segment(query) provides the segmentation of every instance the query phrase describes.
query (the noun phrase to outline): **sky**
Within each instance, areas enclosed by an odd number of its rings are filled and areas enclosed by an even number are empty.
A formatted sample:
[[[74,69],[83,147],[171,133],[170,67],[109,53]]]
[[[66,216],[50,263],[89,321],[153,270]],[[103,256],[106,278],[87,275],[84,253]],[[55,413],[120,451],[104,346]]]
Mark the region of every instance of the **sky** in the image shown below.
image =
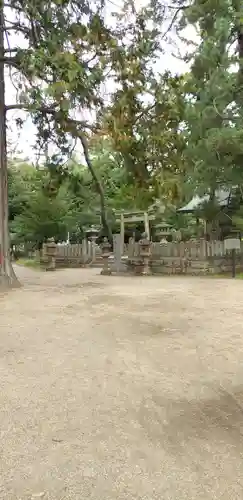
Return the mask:
[[[32,122],[30,117],[22,111],[8,111],[7,115],[8,125],[8,138],[9,150],[18,157],[29,158],[35,164],[38,158],[37,152],[34,147],[35,139],[35,127]],[[184,73],[188,68],[184,61],[172,56],[175,49],[172,44],[165,43],[163,47],[164,52],[156,65],[157,69],[161,72],[167,69],[174,73]],[[6,104],[15,104],[17,99],[17,93],[14,84],[14,72],[10,75],[6,69],[5,82],[5,98]],[[13,35],[7,40],[5,40],[6,45],[13,47],[23,47],[26,43],[22,36]],[[189,26],[183,34],[185,38],[195,41],[196,38],[194,28]],[[114,0],[115,4],[110,0],[112,9],[118,10],[123,4],[123,0]],[[24,121],[24,126],[20,131],[17,127],[15,121],[17,117],[21,117]],[[146,4],[146,0],[136,0],[136,5],[137,9]],[[109,3],[106,12],[107,22],[113,21],[110,15]],[[187,48],[180,43],[180,51],[183,56]],[[44,160],[45,156],[44,150],[38,161]],[[176,35],[172,33],[172,38],[176,38]],[[105,91],[109,93],[109,86]]]

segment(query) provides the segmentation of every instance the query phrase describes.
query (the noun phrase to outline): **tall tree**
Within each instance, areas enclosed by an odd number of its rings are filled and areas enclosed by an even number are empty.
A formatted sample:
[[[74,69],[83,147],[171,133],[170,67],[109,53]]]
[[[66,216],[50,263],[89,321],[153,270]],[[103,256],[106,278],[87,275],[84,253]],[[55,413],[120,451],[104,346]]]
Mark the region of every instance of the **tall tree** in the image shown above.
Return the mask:
[[[210,192],[212,199],[217,187],[230,187],[242,184],[243,177],[242,162],[243,158],[242,135],[243,125],[242,88],[242,67],[243,47],[242,43],[241,8],[239,2],[224,0],[217,2],[210,0],[203,2],[195,0],[184,10],[184,19],[183,28],[187,24],[196,26],[200,37],[200,42],[191,55],[191,71],[187,81],[186,96],[187,103],[185,119],[186,125],[187,159],[191,169],[190,180],[195,188],[202,193]]]
[[[108,107],[105,119],[105,129],[112,141],[115,149],[120,153],[128,173],[140,190],[142,196],[148,199],[150,193],[150,201],[164,193],[175,196],[179,182],[180,174],[184,172],[183,155],[184,143],[180,128],[184,108],[183,91],[183,79],[177,76],[173,77],[169,72],[159,73],[156,66],[162,56],[161,40],[164,23],[163,14],[155,15],[152,4],[136,13],[130,8],[128,12],[126,22],[119,23],[117,37],[119,42],[112,56],[112,68],[116,76],[117,88]]]
[[[38,130],[38,143],[41,148],[49,141],[56,144],[60,154],[50,159],[50,170],[58,169],[60,161],[69,154],[75,141],[80,141],[87,164],[91,172],[96,189],[100,196],[101,212],[103,224],[109,233],[106,216],[105,200],[102,185],[94,169],[89,155],[88,144],[90,130],[85,115],[95,112],[101,105],[99,89],[102,81],[105,77],[106,53],[113,38],[105,25],[102,13],[103,2],[83,2],[81,6],[79,0],[57,0],[45,2],[41,0],[11,0],[6,4],[1,0],[0,7],[0,124],[0,193],[1,197],[0,214],[1,280],[9,284],[17,283],[9,258],[7,198],[6,122],[6,111],[21,107],[29,111]],[[19,71],[18,84],[19,102],[4,106],[4,65]],[[11,33],[23,34],[26,48],[11,46]],[[74,114],[78,108],[78,118]],[[4,35],[7,42],[4,48]]]
[[[4,7],[3,0],[1,0],[0,3],[0,284],[4,286],[17,285],[18,281],[16,277],[11,264],[10,255],[9,232],[8,227],[8,204],[7,179],[8,178],[7,171],[7,149],[6,126],[5,94],[4,69],[5,50],[4,45],[5,20],[4,19]]]
[[[26,4],[24,10],[25,18],[31,30],[28,36],[33,36],[34,42],[27,52],[20,54],[20,70],[27,78],[29,83],[25,88],[25,103],[31,108],[34,121],[38,128],[40,147],[47,141],[52,141],[56,144],[62,156],[69,155],[76,141],[80,141],[87,165],[92,175],[93,181],[100,198],[101,214],[102,222],[109,237],[112,238],[106,215],[105,198],[102,185],[91,161],[88,147],[90,132],[93,128],[84,117],[91,113],[96,113],[102,103],[100,96],[100,86],[105,77],[106,61],[106,55],[112,40],[112,36],[109,30],[105,25],[102,13],[103,2],[97,3],[93,2],[80,4],[77,0],[61,1],[57,0],[47,5],[43,2]],[[60,161],[60,157],[55,156],[55,163]],[[54,163],[52,158],[49,164],[53,167]]]

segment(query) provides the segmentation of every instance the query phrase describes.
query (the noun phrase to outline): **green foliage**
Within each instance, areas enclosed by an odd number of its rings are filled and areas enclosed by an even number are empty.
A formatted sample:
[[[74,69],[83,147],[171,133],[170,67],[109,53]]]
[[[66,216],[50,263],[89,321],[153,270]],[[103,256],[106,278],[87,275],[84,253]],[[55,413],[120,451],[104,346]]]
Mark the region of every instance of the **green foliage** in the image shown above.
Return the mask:
[[[240,4],[235,2],[209,0],[205,2],[194,0],[189,8],[185,10],[185,19],[187,23],[197,24],[200,30],[201,38],[199,45],[191,56],[192,63],[191,72],[187,81],[187,103],[185,116],[187,149],[186,154],[194,186],[199,193],[214,192],[218,186],[233,186],[240,185],[243,180],[242,162],[243,158],[242,139],[243,118],[242,109],[241,50],[242,26],[239,20]],[[238,46],[236,52],[231,48],[234,41],[238,41]]]
[[[197,211],[195,215],[202,218],[206,221],[210,222],[214,221],[221,211],[221,208],[219,204],[213,199],[208,201],[202,202]]]
[[[84,131],[83,121],[78,122],[71,117],[75,109],[98,110],[102,102],[100,91],[101,85],[105,78],[105,72],[108,62],[107,55],[113,44],[112,34],[104,22],[102,11],[102,2],[80,2],[76,0],[54,0],[50,7],[45,7],[44,2],[20,1],[11,0],[10,4],[18,20],[17,31],[24,31],[29,48],[18,50],[14,62],[24,79],[23,91],[21,95],[21,101],[29,107],[34,122],[38,129],[38,141],[41,147],[47,141],[55,142],[58,146],[60,153],[60,159],[72,150],[72,140],[77,136],[77,132]]]
[[[143,209],[147,209],[151,202],[152,197],[148,189],[144,189],[140,186],[139,190],[134,182],[130,172],[127,171],[122,153],[114,149],[112,138],[107,138],[98,136],[94,136],[90,148],[90,153],[94,167],[99,174],[105,193],[108,215],[113,210]]]
[[[178,197],[179,185],[182,181],[185,172],[184,153],[185,143],[180,127],[184,111],[184,84],[183,77],[173,77],[167,72],[163,74],[157,74],[151,63],[155,55],[155,47],[158,42],[158,34],[152,30],[142,30],[138,19],[136,25],[128,26],[126,30],[133,40],[131,45],[123,45],[113,63],[120,87],[114,94],[111,104],[107,109],[104,119],[105,132],[111,137],[114,149],[119,152],[130,178],[135,184],[137,189],[149,192],[151,202],[162,195],[174,200]],[[141,40],[148,42],[146,51],[141,50]]]
[[[43,269],[42,268],[40,264],[40,260],[37,258],[33,259],[19,258],[18,260],[17,258],[16,264],[39,271]]]
[[[200,213],[200,217],[198,220],[195,214],[183,214],[176,211],[176,207],[170,207],[165,213],[166,222],[172,226],[176,230],[180,230],[181,235],[183,240],[187,240],[191,238],[196,238],[200,237],[203,233],[203,228],[204,224],[202,219],[204,214]]]
[[[91,225],[100,226],[100,212],[99,197],[93,183],[91,173],[87,167],[79,164],[77,158],[73,157],[65,166],[65,173],[60,183],[60,178],[53,191],[53,182],[58,178],[47,168],[42,168],[38,170],[26,163],[22,163],[18,160],[12,161],[9,167],[9,208],[10,228],[12,235],[12,244],[17,244],[21,242],[31,242],[38,246],[49,237],[53,237],[59,241],[67,238],[68,232],[71,241],[76,242],[82,241],[86,231]],[[95,168],[98,173],[104,187],[109,221],[114,227],[114,210],[147,208],[146,191],[143,198],[130,181],[120,155],[112,150],[110,140],[94,136],[90,149],[90,154]]]
[[[47,172],[39,171],[33,168],[27,161],[23,162],[18,159],[13,159],[10,163],[8,170],[8,190],[9,212],[9,218],[11,222],[17,215],[20,215],[27,206],[29,201],[33,194],[40,190],[47,175]]]
[[[11,230],[15,235],[19,242],[34,242],[39,247],[48,238],[53,237],[57,240],[63,240],[67,238],[68,224],[70,222],[71,214],[70,206],[67,199],[65,190],[60,190],[58,194],[55,198],[48,198],[42,191],[34,193],[30,198],[26,206],[21,214],[17,215],[11,225]]]

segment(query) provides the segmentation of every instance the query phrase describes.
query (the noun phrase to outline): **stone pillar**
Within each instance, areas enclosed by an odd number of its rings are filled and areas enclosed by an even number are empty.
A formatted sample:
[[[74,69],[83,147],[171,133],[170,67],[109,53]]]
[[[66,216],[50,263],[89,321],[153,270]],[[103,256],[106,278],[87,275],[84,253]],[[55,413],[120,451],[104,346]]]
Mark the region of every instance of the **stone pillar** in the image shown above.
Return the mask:
[[[144,212],[144,225],[146,237],[149,241],[150,239],[150,232],[149,217],[147,212]]]
[[[104,275],[111,275],[111,270],[109,264],[109,258],[111,254],[111,246],[107,238],[104,238],[104,240],[101,246],[102,250],[103,265],[103,269],[101,270],[101,274]]]
[[[97,237],[96,235],[90,237],[91,243],[91,262],[94,263],[96,259],[96,244],[95,244]]]
[[[121,235],[119,234],[114,234],[113,237],[113,256],[114,254],[113,270],[116,272],[121,272],[122,270],[122,254]]]
[[[50,238],[47,240],[46,247],[46,256],[47,260],[46,265],[46,271],[54,271],[56,268],[56,244],[54,240],[54,238]]]
[[[146,233],[142,234],[142,238],[139,242],[139,255],[143,262],[143,269],[141,274],[146,276],[151,274],[151,272],[149,262],[151,254],[151,242],[148,238]]]
[[[122,258],[124,251],[124,241],[125,227],[124,218],[124,214],[122,213],[120,217],[120,247],[119,251]]]

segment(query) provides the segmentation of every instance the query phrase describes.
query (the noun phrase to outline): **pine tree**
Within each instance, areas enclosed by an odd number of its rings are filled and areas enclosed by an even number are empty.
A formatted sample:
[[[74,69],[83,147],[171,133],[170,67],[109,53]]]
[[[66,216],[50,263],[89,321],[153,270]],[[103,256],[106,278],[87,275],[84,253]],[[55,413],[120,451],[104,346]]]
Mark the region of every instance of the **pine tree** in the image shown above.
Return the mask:
[[[191,166],[191,179],[195,187],[201,192],[210,192],[212,197],[218,187],[230,187],[240,185],[243,180],[243,136],[242,77],[243,38],[240,19],[241,11],[239,3],[225,0],[209,0],[205,1],[195,0],[191,6],[185,10],[185,18],[188,23],[192,23],[198,27],[201,39],[199,46],[192,55],[192,61],[191,72],[188,78],[187,93],[186,97],[188,102],[186,116],[187,134],[186,138],[188,143],[187,156]]]
[[[168,197],[175,197],[181,180],[181,175],[184,171],[183,151],[184,147],[184,139],[179,129],[184,110],[183,77],[173,76],[167,71],[160,73],[155,66],[162,54],[161,45],[161,40],[163,28],[163,16],[154,11],[154,2],[135,15],[133,11],[127,17],[126,23],[122,22],[118,29],[117,37],[119,41],[117,48],[113,53],[111,65],[119,87],[112,97],[105,118],[104,130],[111,138],[115,149],[120,152],[128,173],[143,196],[148,200],[148,193],[151,201],[164,194]]]

